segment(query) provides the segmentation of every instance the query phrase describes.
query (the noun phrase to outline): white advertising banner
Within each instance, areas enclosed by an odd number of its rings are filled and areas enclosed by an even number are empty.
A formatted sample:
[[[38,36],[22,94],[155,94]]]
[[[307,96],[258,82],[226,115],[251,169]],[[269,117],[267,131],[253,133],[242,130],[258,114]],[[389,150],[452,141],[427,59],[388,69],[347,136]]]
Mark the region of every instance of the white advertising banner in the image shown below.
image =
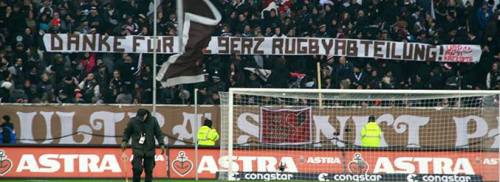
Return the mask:
[[[482,51],[480,45],[467,45],[463,44],[443,45],[375,40],[323,38],[287,37],[217,37],[213,36],[204,54],[221,54],[225,55],[229,54],[252,55],[318,55],[341,56],[365,58],[373,58],[393,60],[425,61],[442,62],[456,62],[475,63],[479,62]],[[45,34],[43,37],[45,47],[48,52],[90,52],[113,53],[153,53],[154,41],[152,36],[111,36],[96,34]],[[177,37],[169,36],[158,36],[157,43],[157,52],[161,54],[171,54],[178,53],[178,41]]]

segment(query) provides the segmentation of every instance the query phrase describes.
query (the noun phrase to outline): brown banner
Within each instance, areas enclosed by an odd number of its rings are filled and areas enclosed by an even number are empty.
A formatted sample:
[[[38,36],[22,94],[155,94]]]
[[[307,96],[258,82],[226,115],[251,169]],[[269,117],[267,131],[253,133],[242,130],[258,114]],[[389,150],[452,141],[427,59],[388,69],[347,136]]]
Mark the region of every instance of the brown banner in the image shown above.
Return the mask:
[[[467,147],[498,148],[500,141],[498,134],[498,108],[488,108],[476,109],[466,108],[462,109],[452,108],[447,109],[421,108],[351,109],[345,108],[312,108],[312,138],[315,146],[327,148],[346,145],[331,139],[335,137],[333,133],[338,133],[338,139],[354,144],[359,145],[361,128],[368,120],[368,115],[375,115],[384,133],[383,146],[424,147]],[[91,105],[81,106],[71,105],[67,106],[57,105],[34,106],[2,105],[0,109],[0,115],[10,115],[15,126],[15,130],[20,143],[63,144],[116,144],[120,142],[120,138],[99,136],[101,135],[112,136],[121,135],[124,128],[130,117],[134,115],[139,106],[97,106]],[[192,140],[192,133],[195,120],[194,108],[189,106],[158,106],[156,115],[163,132],[168,135],[166,143],[173,145],[182,145],[189,144]],[[234,144],[246,144],[258,142],[259,133],[259,107],[251,106],[239,107],[234,114]],[[218,106],[200,106],[198,112],[198,123],[202,124],[202,117],[211,118],[217,130],[220,131],[220,114]],[[59,139],[49,140],[46,139],[67,136]],[[76,132],[89,134],[70,135]],[[225,133],[221,133],[221,137],[225,137]],[[42,139],[36,141],[32,139]]]
[[[337,146],[344,146],[347,144],[361,145],[361,130],[370,115],[376,116],[376,120],[383,131],[383,135],[382,146],[421,147],[430,147],[469,148],[473,147],[488,148],[498,148],[500,141],[498,130],[499,114],[497,108],[486,107],[482,108],[421,108],[396,107],[378,108],[369,109],[365,108],[354,108],[337,107],[335,108],[313,108],[312,112],[313,118],[313,127],[312,136],[314,146],[318,147],[329,148]],[[234,144],[252,144],[258,142],[259,130],[259,107],[245,106],[245,108],[234,108],[234,123],[235,133]],[[334,135],[336,132],[338,136]]]
[[[111,136],[122,135],[124,129],[129,119],[134,116],[138,108],[146,108],[151,110],[151,107],[128,106],[96,106],[92,105],[84,106],[61,106],[52,105],[48,106],[0,106],[0,115],[10,115],[14,124],[18,139],[25,139],[18,142],[25,143],[64,144],[119,144],[122,138],[110,137],[102,137],[102,135]],[[171,144],[182,145],[192,141],[192,133],[196,117],[193,107],[181,106],[158,106],[156,115],[163,132],[172,137],[166,137],[166,143]],[[200,107],[198,111],[198,123],[202,124],[202,118],[209,118],[215,121],[218,121],[220,113],[217,107]],[[71,136],[74,132],[89,133],[93,135],[80,134]],[[44,140],[48,138],[55,138],[68,135],[70,136],[52,140]],[[219,122],[214,121],[214,125],[218,130]],[[43,139],[40,141],[34,141],[31,139]]]

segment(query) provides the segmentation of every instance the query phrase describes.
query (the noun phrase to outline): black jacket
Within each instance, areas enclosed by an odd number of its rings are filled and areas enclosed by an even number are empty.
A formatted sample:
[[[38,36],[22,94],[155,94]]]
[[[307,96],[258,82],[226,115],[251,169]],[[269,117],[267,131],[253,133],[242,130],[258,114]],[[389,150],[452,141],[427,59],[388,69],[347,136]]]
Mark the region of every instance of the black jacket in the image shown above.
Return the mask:
[[[155,117],[150,117],[144,122],[137,117],[133,117],[135,118],[131,118],[126,128],[125,128],[122,141],[128,143],[130,138],[132,139],[132,145],[131,145],[134,155],[143,156],[154,156],[156,147],[155,142],[155,137],[160,146],[164,145],[164,136],[158,123]],[[145,132],[146,138],[144,144],[138,144],[142,132]]]

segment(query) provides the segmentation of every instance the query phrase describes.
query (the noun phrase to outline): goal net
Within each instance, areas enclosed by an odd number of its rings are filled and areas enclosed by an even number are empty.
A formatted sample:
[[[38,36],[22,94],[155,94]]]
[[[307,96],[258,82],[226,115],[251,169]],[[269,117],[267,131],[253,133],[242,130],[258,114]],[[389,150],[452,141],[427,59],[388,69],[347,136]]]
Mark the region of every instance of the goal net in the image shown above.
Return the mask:
[[[331,181],[499,181],[499,142],[499,91],[437,91],[405,90],[346,90],[262,89],[232,88],[226,93],[221,93],[221,144],[218,175],[220,180],[308,180]]]

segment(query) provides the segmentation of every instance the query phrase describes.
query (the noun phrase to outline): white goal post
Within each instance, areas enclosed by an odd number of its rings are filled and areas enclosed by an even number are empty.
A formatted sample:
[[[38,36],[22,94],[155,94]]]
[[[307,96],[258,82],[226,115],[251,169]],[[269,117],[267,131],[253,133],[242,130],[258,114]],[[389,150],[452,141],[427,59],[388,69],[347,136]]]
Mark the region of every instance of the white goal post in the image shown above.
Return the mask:
[[[218,175],[220,180],[309,180],[332,181],[474,181],[500,181],[500,136],[500,91],[468,90],[355,90],[230,88],[228,92],[221,92],[221,144]],[[373,134],[373,128],[369,129],[365,128],[370,119],[381,129]],[[368,147],[369,137],[376,137],[376,146]],[[366,134],[367,129],[372,133]]]

